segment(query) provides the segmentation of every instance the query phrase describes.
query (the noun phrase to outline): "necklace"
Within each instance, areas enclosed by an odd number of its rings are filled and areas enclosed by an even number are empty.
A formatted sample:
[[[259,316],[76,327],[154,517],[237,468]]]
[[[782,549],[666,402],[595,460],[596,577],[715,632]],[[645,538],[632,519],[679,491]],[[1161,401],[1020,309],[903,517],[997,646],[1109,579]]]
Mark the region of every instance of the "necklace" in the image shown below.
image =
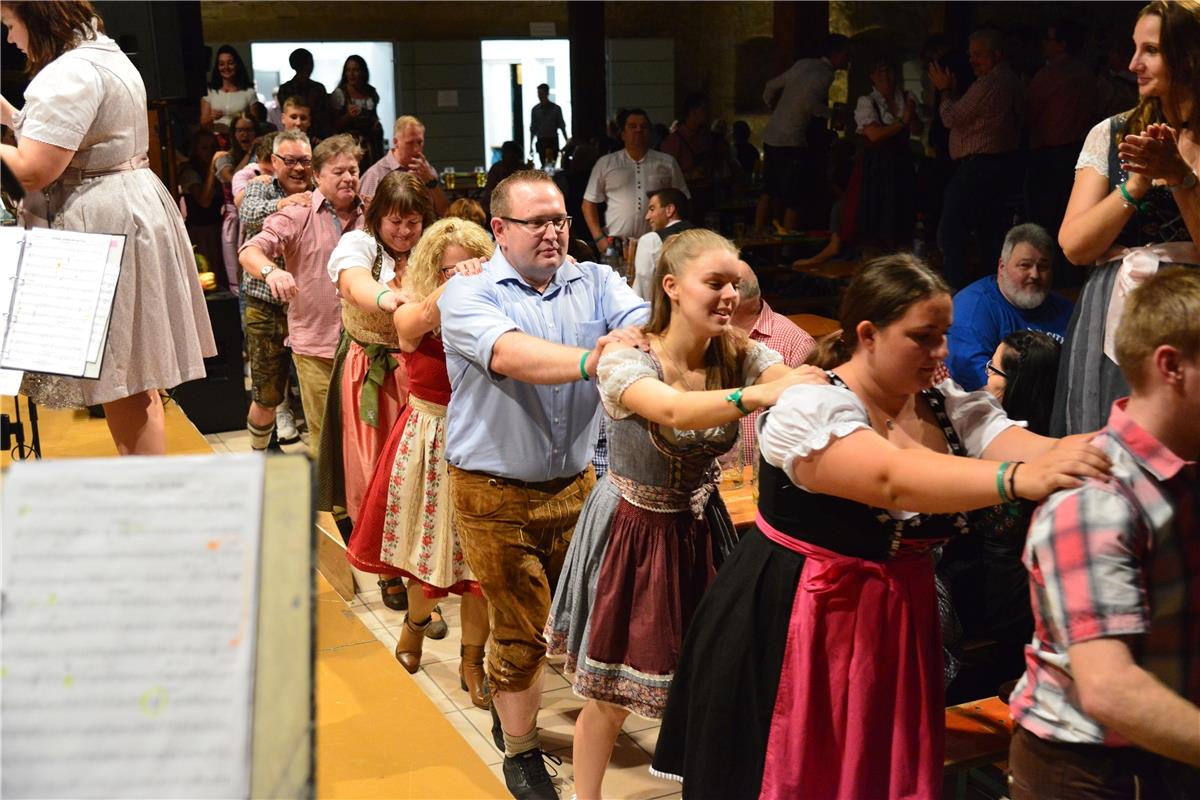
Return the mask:
[[[661,339],[659,339],[659,346],[662,354],[666,356],[674,368],[679,372],[680,378],[688,391],[697,391],[697,388],[692,385],[688,379],[688,369],[681,369],[679,361],[671,354],[667,350]]]

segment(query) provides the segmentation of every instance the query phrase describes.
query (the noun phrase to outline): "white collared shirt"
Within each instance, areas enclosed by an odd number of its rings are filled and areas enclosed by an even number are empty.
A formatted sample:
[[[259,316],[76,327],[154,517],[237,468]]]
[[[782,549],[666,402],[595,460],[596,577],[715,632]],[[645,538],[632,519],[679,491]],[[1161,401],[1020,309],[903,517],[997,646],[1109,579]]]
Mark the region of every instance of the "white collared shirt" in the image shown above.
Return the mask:
[[[650,230],[645,218],[649,193],[667,187],[677,188],[690,198],[690,194],[682,170],[672,156],[649,149],[640,161],[635,161],[625,149],[600,157],[592,170],[584,196],[585,200],[595,204],[606,203],[605,228],[609,236],[624,238],[640,236]]]

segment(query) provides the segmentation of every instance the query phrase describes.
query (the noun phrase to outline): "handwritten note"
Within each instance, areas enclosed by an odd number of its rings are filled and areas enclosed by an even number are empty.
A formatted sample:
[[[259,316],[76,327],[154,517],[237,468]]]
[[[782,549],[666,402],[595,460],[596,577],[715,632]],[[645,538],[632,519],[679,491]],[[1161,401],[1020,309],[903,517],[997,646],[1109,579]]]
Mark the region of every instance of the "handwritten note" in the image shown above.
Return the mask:
[[[112,303],[119,274],[125,237],[44,229],[23,230],[24,242],[16,272],[0,363],[3,367],[82,377],[99,377],[102,344],[106,339]]]
[[[95,459],[13,464],[4,485],[0,628],[3,736],[0,794],[15,797],[247,797],[250,783],[250,731],[263,470],[261,456],[225,456]]]

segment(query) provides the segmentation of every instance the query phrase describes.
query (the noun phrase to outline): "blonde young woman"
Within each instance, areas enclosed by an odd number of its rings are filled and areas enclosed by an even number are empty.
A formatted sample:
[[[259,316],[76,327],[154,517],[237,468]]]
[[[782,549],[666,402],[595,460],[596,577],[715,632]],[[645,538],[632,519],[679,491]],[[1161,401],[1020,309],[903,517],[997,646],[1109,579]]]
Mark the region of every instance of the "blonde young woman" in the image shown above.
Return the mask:
[[[437,599],[452,593],[461,595],[462,640],[460,670],[460,683],[477,707],[490,709],[490,699],[484,686],[483,655],[488,632],[487,603],[466,562],[455,531],[443,451],[445,413],[451,391],[440,334],[440,316],[437,303],[447,280],[457,273],[478,272],[477,263],[455,267],[462,262],[490,257],[495,246],[483,228],[464,219],[446,218],[430,226],[411,255],[403,284],[403,302],[394,313],[394,323],[409,383],[408,406],[392,428],[367,488],[347,556],[360,569],[403,575],[408,578],[408,613],[394,654],[409,673],[419,670],[423,643]]]
[[[650,351],[610,344],[598,364],[599,391],[608,419],[610,471],[598,482],[582,510],[554,598],[547,634],[551,654],[566,654],[576,693],[589,699],[576,722],[573,757],[576,792],[580,800],[600,797],[604,772],[623,720],[631,712],[652,719],[661,717],[683,639],[700,598],[735,539],[732,523],[716,489],[719,473],[715,459],[735,444],[743,415],[772,404],[784,389],[803,380],[825,381],[816,368],[788,369],[778,354],[747,338],[730,324],[739,299],[737,251],[729,241],[710,231],[695,229],[671,238],[659,258],[652,318],[644,330],[650,342]]]

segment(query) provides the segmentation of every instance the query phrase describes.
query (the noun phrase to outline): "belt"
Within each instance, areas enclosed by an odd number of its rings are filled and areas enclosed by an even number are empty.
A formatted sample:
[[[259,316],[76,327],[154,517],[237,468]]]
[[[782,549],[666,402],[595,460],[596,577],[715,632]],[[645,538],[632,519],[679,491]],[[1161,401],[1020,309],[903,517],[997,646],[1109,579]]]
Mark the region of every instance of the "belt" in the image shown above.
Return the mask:
[[[590,465],[588,468],[574,475],[565,477],[555,478],[540,482],[526,481],[498,476],[484,472],[454,467],[457,470],[487,479],[488,484],[492,486],[500,486],[509,485],[521,488],[551,493],[555,493],[575,482],[591,469]]]
[[[75,167],[68,167],[59,178],[61,182],[72,185],[80,183],[85,180],[149,167],[149,157],[144,153],[119,163],[100,169],[86,169]]]

